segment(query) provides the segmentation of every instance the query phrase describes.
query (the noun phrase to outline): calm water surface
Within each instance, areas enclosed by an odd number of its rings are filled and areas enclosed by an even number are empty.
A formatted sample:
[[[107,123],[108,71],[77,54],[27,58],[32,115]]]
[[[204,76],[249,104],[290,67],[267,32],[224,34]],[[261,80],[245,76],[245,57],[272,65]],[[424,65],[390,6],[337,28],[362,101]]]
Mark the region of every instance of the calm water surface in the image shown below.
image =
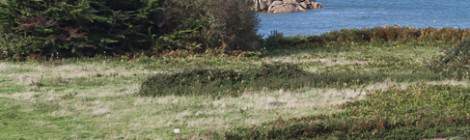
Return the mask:
[[[259,17],[261,24],[258,32],[263,35],[268,35],[271,31],[276,30],[287,35],[313,35],[346,28],[364,28],[388,25],[395,25],[415,27],[419,28],[428,27],[439,27],[470,28],[470,0],[317,0],[323,4],[325,8],[318,10],[311,10],[307,12],[300,13],[274,14],[260,13]]]

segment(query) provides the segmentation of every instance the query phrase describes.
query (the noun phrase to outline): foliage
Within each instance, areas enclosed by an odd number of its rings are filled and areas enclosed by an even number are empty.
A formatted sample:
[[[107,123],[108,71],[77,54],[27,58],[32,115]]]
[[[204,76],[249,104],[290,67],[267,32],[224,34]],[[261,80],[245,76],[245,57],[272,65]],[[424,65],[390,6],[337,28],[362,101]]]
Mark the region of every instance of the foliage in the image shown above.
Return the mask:
[[[227,50],[252,50],[257,49],[261,46],[259,43],[260,39],[256,32],[256,29],[258,25],[258,21],[256,15],[250,8],[249,4],[250,0],[233,0],[229,1],[223,0],[205,0],[209,3],[211,2],[215,3],[208,8],[210,12],[209,17],[212,17],[213,23],[209,32],[216,36],[221,42],[223,46],[221,46]]]
[[[257,47],[257,38],[256,31],[257,21],[253,12],[246,6],[244,1],[201,0],[189,1],[155,0],[125,0],[121,1],[105,0],[79,0],[75,1],[65,0],[6,0],[0,7],[0,21],[2,32],[14,38],[30,38],[29,42],[17,44],[18,50],[11,48],[0,48],[12,55],[25,57],[31,55],[36,55],[50,57],[59,57],[82,56],[136,54],[143,52],[148,53],[179,49],[199,50],[222,47],[232,50],[253,49]]]
[[[16,37],[6,34],[0,34],[0,59],[14,58],[15,59],[22,59],[25,55],[32,54],[36,51],[40,51],[35,48],[29,48],[28,45],[33,41],[31,37]],[[37,57],[32,55],[31,55],[31,57]]]
[[[116,2],[109,0],[99,0],[95,1],[83,0],[74,1],[64,0],[37,0],[33,1],[25,0],[8,0],[1,10],[2,14],[1,21],[5,33],[10,34],[15,37],[26,37],[31,38],[31,42],[28,42],[27,48],[30,49],[27,55],[33,54],[54,57],[60,57],[77,55],[84,56],[90,56],[96,54],[110,54],[130,52],[145,49],[151,47],[153,37],[158,35],[160,28],[158,24],[159,19],[158,15],[162,12],[159,8],[159,1],[152,1],[132,0]]]
[[[424,41],[433,41],[454,42],[458,42],[467,36],[470,36],[470,31],[465,29],[444,28],[440,29],[434,28],[425,28],[421,29],[405,27],[393,26],[388,26],[386,27],[379,27],[368,29],[346,29],[335,32],[333,32],[322,35],[318,38],[312,37],[311,40],[321,40],[331,42],[354,42],[358,43],[365,42],[406,42],[413,41],[417,42]]]
[[[331,32],[320,35],[308,36],[284,37],[277,37],[278,46],[286,47],[299,46],[342,46],[361,43],[374,43],[381,44],[385,43],[392,44],[415,43],[434,43],[455,44],[470,36],[470,30],[466,29],[444,28],[440,29],[436,28],[416,28],[393,26],[388,26],[386,27],[379,27],[363,29],[345,29]],[[274,36],[267,38],[272,40]]]

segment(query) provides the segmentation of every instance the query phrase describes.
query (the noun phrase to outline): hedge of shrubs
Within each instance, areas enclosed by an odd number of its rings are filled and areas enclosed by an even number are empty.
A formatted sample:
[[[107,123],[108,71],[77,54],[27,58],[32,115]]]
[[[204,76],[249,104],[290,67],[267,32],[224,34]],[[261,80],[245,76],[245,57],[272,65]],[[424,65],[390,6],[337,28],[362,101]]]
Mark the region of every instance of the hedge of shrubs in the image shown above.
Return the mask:
[[[164,0],[5,0],[0,2],[0,28],[1,34],[0,44],[1,57],[28,57],[32,56],[49,57],[70,57],[104,55],[117,55],[143,53],[157,53],[164,51],[179,49],[187,49],[193,51],[203,51],[209,48],[220,48],[228,51],[233,50],[241,50],[256,49],[259,45],[259,38],[256,33],[256,28],[258,24],[255,13],[250,10],[247,1],[239,0],[234,1],[218,0],[192,0],[188,1]]]
[[[267,37],[265,46],[269,49],[274,49],[295,46],[325,46],[329,45],[338,46],[342,46],[357,43],[428,43],[443,43],[451,45],[455,45],[468,38],[470,38],[470,29],[448,28],[417,28],[394,26],[387,26],[383,27],[379,27],[360,29],[341,29],[343,30],[329,32],[321,35],[311,36],[300,36],[286,37],[281,34],[283,33],[274,32],[269,36]]]

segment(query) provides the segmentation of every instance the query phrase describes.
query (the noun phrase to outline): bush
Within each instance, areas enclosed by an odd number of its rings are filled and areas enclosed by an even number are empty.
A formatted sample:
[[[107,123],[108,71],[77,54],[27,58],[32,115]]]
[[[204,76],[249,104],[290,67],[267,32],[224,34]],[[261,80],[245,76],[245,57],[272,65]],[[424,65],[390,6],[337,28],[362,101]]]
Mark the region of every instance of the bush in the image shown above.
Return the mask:
[[[35,51],[34,48],[29,48],[27,47],[32,40],[30,37],[15,37],[5,34],[0,34],[0,59],[6,59],[10,58],[19,59],[23,59],[25,55],[31,54]],[[31,55],[31,57],[36,57],[38,56]]]
[[[27,48],[30,55],[57,56],[56,57],[82,55],[88,56],[98,54],[120,54],[139,50],[148,49],[152,46],[152,37],[157,36],[161,29],[158,25],[158,15],[163,11],[159,10],[159,1],[153,1],[131,0],[117,2],[109,0],[98,0],[94,1],[82,0],[75,1],[63,0],[39,0],[35,1],[25,0],[8,0],[2,5],[1,12],[1,22],[4,32],[10,34],[15,37],[26,37],[31,38],[31,42],[28,42]],[[19,46],[19,48],[25,48],[25,46]],[[156,20],[150,20],[153,18],[157,18]]]
[[[428,28],[420,29],[414,28],[394,26],[389,26],[385,27],[379,27],[368,29],[346,29],[334,32],[327,33],[320,36],[310,38],[313,40],[319,40],[323,42],[333,42],[348,43],[353,42],[357,43],[368,42],[416,42],[437,41],[451,43],[462,41],[466,37],[470,37],[470,30],[466,29],[442,28],[444,29]]]
[[[249,0],[209,0],[205,1],[212,1],[215,3],[208,8],[210,12],[209,17],[212,17],[213,23],[209,32],[214,34],[209,36],[215,36],[220,40],[216,42],[222,42],[222,47],[229,51],[232,50],[250,50],[259,49],[261,46],[260,41],[260,37],[256,34],[256,29],[258,26],[258,21],[255,12],[252,11],[249,5]]]
[[[79,0],[75,1],[67,0],[6,0],[0,7],[0,23],[2,32],[14,38],[31,38],[26,44],[18,44],[18,49],[28,49],[20,51],[3,48],[8,54],[25,57],[31,55],[37,55],[51,57],[87,56],[102,55],[110,55],[133,54],[143,52],[156,52],[179,49],[202,50],[221,47],[228,50],[253,49],[257,47],[258,38],[256,34],[257,21],[255,15],[243,1],[203,0],[184,1],[162,0],[124,0],[120,1],[110,0]],[[17,53],[22,52],[26,54]]]
[[[272,35],[267,39],[277,41],[277,46],[286,46],[290,47],[295,46],[325,46],[332,45],[336,47],[341,46],[358,43],[430,43],[434,44],[437,43],[456,44],[466,38],[470,37],[470,29],[464,29],[444,28],[440,29],[434,28],[425,28],[419,29],[415,28],[392,26],[388,26],[386,27],[380,27],[364,29],[344,29],[339,31],[335,31],[327,33],[321,35],[309,36],[285,37],[276,37],[276,35]]]

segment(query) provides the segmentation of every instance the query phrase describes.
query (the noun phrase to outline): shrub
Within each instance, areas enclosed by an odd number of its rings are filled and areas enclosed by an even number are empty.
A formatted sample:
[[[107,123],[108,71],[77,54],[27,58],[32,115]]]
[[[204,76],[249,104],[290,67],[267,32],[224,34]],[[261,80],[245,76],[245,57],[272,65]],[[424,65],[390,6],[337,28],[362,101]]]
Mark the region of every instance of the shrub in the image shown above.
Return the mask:
[[[260,41],[260,37],[256,34],[256,29],[258,25],[258,21],[255,12],[251,10],[249,5],[250,0],[206,0],[207,1],[211,1],[215,4],[209,4],[209,8],[208,8],[210,12],[209,17],[212,17],[213,22],[209,31],[212,35],[217,37],[221,43],[223,48],[229,51],[232,50],[252,50],[257,49],[261,46]]]
[[[357,43],[368,42],[417,42],[434,41],[438,41],[450,43],[458,42],[465,38],[470,36],[470,30],[466,29],[462,29],[444,28],[440,29],[432,28],[427,28],[421,29],[405,27],[393,26],[388,26],[386,27],[379,27],[368,29],[346,29],[334,32],[327,33],[313,38],[311,39],[316,40],[320,40],[324,42],[339,42],[346,43],[353,42]]]
[[[116,2],[111,0],[98,0],[94,1],[82,0],[75,1],[63,0],[39,0],[35,1],[25,0],[7,0],[1,9],[1,22],[4,32],[11,34],[16,37],[28,37],[32,40],[27,46],[31,54],[26,55],[36,54],[46,56],[66,56],[83,55],[88,56],[96,54],[120,54],[145,49],[149,49],[152,45],[152,37],[157,36],[161,29],[158,25],[158,15],[162,12],[159,8],[159,1],[128,0]],[[151,19],[156,17],[156,21]]]
[[[10,58],[19,59],[23,59],[25,55],[31,54],[35,51],[34,48],[30,48],[26,47],[33,41],[30,37],[15,37],[5,34],[0,34],[0,59],[6,59]],[[30,56],[33,57],[37,57],[35,56]]]
[[[340,44],[363,43],[445,43],[454,44],[459,42],[466,38],[470,37],[470,30],[466,29],[442,28],[443,29],[431,28],[425,28],[421,29],[405,27],[391,26],[385,27],[379,27],[367,29],[344,29],[339,31],[335,31],[327,33],[320,35],[304,37],[295,37],[298,39],[292,39],[288,40],[284,39],[282,46],[287,45],[293,45],[291,44],[300,45],[310,44],[317,45]]]
[[[188,49],[214,48],[215,47],[222,48],[228,51],[237,50],[252,50],[260,48],[260,38],[256,33],[256,29],[258,25],[258,21],[254,12],[249,9],[248,2],[244,0],[229,1],[219,0],[196,0],[192,1],[168,1],[164,9],[169,9],[165,17],[169,17],[170,19],[169,25],[187,25],[178,27],[179,30],[163,37],[159,42],[161,46],[175,46],[179,48],[183,46],[193,46]]]
[[[37,55],[51,57],[89,56],[100,55],[118,55],[130,53],[134,53],[181,49],[200,50],[221,47],[231,50],[252,49],[258,47],[256,31],[257,22],[254,13],[246,6],[244,1],[202,0],[184,1],[162,0],[124,0],[120,1],[108,0],[79,0],[75,1],[67,0],[6,0],[0,7],[0,28],[3,33],[14,38],[28,38],[32,40],[26,44],[18,44],[18,48],[26,48],[25,54],[17,54],[17,50],[3,50],[16,55]]]

